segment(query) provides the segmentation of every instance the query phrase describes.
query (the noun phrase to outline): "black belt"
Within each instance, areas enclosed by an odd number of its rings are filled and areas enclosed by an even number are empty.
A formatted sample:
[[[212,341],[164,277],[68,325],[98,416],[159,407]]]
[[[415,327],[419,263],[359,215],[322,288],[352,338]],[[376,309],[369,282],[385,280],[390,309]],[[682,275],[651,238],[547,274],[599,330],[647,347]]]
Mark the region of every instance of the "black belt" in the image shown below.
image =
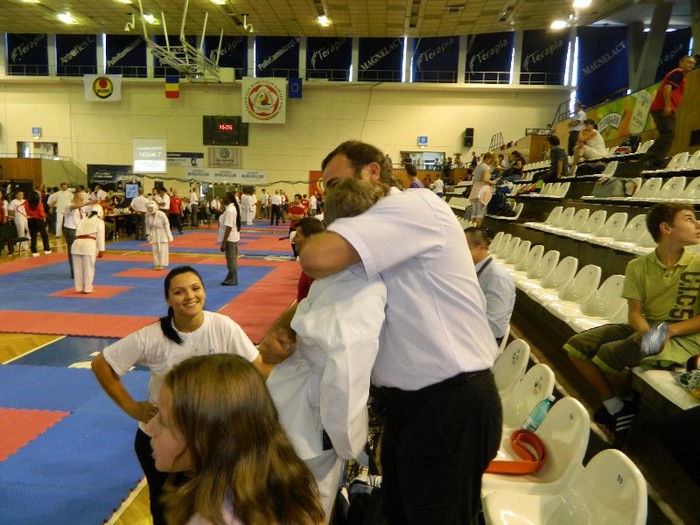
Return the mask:
[[[371,389],[372,403],[378,405],[378,407],[385,407],[387,403],[398,402],[404,402],[442,390],[459,387],[468,383],[473,380],[484,376],[491,373],[490,369],[470,372],[463,372],[445,380],[422,388],[417,390],[404,390],[394,387],[381,387],[373,386]]]

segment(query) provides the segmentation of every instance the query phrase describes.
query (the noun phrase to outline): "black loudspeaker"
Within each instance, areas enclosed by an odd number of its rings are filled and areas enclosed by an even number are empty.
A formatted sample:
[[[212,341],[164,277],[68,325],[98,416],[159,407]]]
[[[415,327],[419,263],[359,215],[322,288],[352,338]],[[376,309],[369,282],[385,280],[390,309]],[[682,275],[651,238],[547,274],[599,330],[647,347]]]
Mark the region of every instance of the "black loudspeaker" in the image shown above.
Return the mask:
[[[474,141],[474,128],[466,128],[464,134],[464,146],[467,147],[473,147]]]

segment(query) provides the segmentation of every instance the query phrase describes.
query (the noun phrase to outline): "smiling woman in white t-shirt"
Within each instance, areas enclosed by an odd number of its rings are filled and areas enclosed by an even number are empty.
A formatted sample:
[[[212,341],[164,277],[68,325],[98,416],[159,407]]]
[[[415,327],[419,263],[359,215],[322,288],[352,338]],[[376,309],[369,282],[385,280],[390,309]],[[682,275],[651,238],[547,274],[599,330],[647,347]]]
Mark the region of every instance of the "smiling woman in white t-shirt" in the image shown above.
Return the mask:
[[[239,325],[225,315],[204,310],[206,292],[200,276],[194,268],[182,265],[170,271],[165,279],[164,288],[168,314],[157,322],[146,326],[109,346],[92,361],[92,368],[101,386],[122,410],[139,423],[135,441],[136,454],[147,478],[154,525],[165,524],[160,496],[168,475],[157,470],[153,459],[150,438],[145,432],[146,424],[158,413],[158,398],[163,379],[169,370],[179,363],[193,356],[225,353],[239,355],[251,362],[266,376],[269,372],[255,347]],[[120,378],[138,364],[151,370],[148,399],[136,401],[126,389]]]

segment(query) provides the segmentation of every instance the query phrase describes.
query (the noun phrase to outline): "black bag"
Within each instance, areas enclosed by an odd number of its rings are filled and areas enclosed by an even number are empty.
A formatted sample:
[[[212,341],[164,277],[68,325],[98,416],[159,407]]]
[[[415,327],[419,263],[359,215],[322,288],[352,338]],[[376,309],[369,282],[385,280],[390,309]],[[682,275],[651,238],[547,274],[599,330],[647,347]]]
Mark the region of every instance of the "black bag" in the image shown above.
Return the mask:
[[[493,193],[492,197],[487,206],[487,213],[491,215],[510,217],[515,216],[515,212],[507,202],[507,194],[509,191],[509,187],[497,187]]]
[[[576,170],[576,176],[589,175],[593,175],[602,173],[606,167],[602,164],[596,163],[582,163],[584,164],[579,164]]]

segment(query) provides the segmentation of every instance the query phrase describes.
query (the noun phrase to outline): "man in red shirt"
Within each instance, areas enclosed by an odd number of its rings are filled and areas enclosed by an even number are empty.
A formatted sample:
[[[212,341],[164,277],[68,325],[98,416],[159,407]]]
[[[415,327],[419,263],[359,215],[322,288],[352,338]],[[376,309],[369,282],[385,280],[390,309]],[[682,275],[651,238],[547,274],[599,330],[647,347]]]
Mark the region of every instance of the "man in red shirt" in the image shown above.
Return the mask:
[[[183,228],[181,218],[183,214],[182,203],[182,199],[177,195],[177,190],[173,189],[169,201],[169,205],[168,214],[170,226],[173,231],[177,229],[181,235],[183,232]]]
[[[290,240],[295,258],[298,256],[297,250],[293,241],[292,243],[293,238],[291,234],[296,231],[296,223],[307,215],[307,210],[302,203],[302,198],[300,194],[294,194],[294,201],[290,207],[288,212],[288,216],[290,219],[290,227],[289,231],[290,235]]]
[[[685,86],[685,75],[694,69],[696,63],[694,58],[690,56],[685,56],[679,60],[679,67],[672,70],[663,79],[655,98],[650,107],[651,115],[655,123],[659,136],[643,158],[647,169],[663,169],[666,165],[665,157],[670,149],[675,136],[676,110],[682,99]]]

